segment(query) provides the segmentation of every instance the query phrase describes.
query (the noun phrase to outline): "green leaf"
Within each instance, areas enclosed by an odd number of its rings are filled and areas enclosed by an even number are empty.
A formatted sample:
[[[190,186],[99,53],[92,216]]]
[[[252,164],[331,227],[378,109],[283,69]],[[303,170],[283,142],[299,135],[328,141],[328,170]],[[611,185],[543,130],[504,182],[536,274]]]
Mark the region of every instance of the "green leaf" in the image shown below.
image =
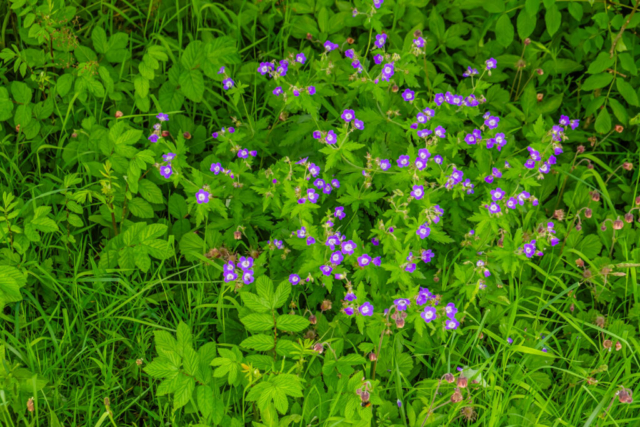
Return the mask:
[[[287,301],[291,293],[291,287],[290,283],[285,281],[280,284],[276,290],[271,301],[272,303],[271,309],[273,309],[282,307]]]
[[[148,240],[140,244],[145,246],[147,253],[154,258],[158,259],[163,260],[170,258],[174,255],[174,251],[172,246],[170,242],[163,240],[157,239],[152,240]]]
[[[526,0],[525,3],[525,8],[528,13],[528,14],[532,16],[537,15],[539,8],[540,4],[540,0]]]
[[[262,332],[271,329],[274,325],[272,316],[267,314],[251,314],[240,319],[249,331]]]
[[[632,85],[625,81],[622,77],[618,77],[616,80],[617,89],[629,105],[635,106],[639,106],[638,96],[635,90]]]
[[[309,320],[301,316],[285,314],[278,317],[276,323],[277,328],[289,332],[299,332],[307,328],[310,324]]]
[[[537,15],[531,15],[524,9],[518,14],[517,23],[517,27],[518,35],[521,39],[525,39],[531,35],[535,29],[537,22]]]
[[[195,376],[199,369],[200,361],[198,353],[189,345],[185,345],[183,353],[183,366],[185,371],[188,375]]]
[[[188,213],[187,208],[186,200],[181,194],[173,193],[169,198],[168,208],[170,215],[177,219],[182,219],[186,217]]]
[[[601,51],[593,62],[591,62],[587,71],[590,74],[598,74],[603,72],[614,64],[614,59],[609,57],[609,53],[605,51]]]
[[[109,47],[105,30],[100,26],[98,25],[94,27],[92,32],[91,37],[95,51],[99,53],[104,54],[108,51]]]
[[[504,12],[505,8],[505,4],[504,0],[488,0],[482,2],[482,6],[487,12],[494,13],[500,13]]]
[[[23,298],[20,293],[20,288],[26,286],[26,277],[20,270],[14,267],[6,265],[0,265],[0,309],[3,309],[5,304],[19,301]]]
[[[35,218],[30,223],[38,230],[44,232],[54,232],[59,230],[57,223],[52,219],[48,217],[41,217]]]
[[[158,379],[170,377],[174,375],[179,372],[180,367],[174,364],[172,360],[164,356],[157,357],[152,362],[145,366],[144,371],[151,376]]]
[[[271,308],[271,302],[255,294],[248,292],[244,292],[240,294],[240,295],[245,306],[251,310],[260,313],[264,313],[268,312]]]
[[[156,348],[159,354],[176,353],[178,347],[177,341],[169,332],[165,331],[154,331],[155,342]]]
[[[602,88],[606,86],[611,83],[613,79],[613,75],[609,73],[603,73],[599,74],[596,74],[589,77],[585,80],[581,88],[586,91],[590,91]]]
[[[139,191],[142,197],[148,201],[152,203],[163,203],[163,198],[162,193],[159,187],[154,183],[147,179],[142,179],[144,180],[139,181]]]
[[[190,327],[185,323],[181,321],[178,325],[177,330],[177,348],[179,354],[184,354],[184,348],[193,346],[193,336]]]
[[[185,376],[184,375],[179,377],[178,384],[174,394],[174,410],[180,408],[184,406],[189,402],[192,397],[195,386],[195,379],[191,377]]]
[[[202,73],[198,70],[184,70],[179,78],[179,82],[182,93],[184,94],[186,98],[194,102],[202,102],[205,87]]]
[[[132,214],[139,218],[142,218],[146,219],[154,217],[154,212],[152,206],[147,202],[141,198],[137,197],[133,199],[128,203],[128,208]]]
[[[607,133],[611,130],[612,124],[610,115],[606,107],[602,108],[596,119],[595,124],[595,130],[602,134]]]
[[[269,277],[265,276],[262,276],[256,280],[256,290],[259,296],[268,301],[274,301],[273,283]]]
[[[273,349],[275,344],[274,337],[262,334],[258,334],[250,337],[242,341],[240,345],[245,348],[246,348],[258,351],[269,351]]]
[[[117,138],[116,143],[118,145],[130,145],[134,144],[139,141],[142,137],[143,133],[141,130],[133,129],[129,129],[123,133]]]
[[[148,272],[151,266],[151,261],[149,257],[145,248],[140,245],[138,245],[133,248],[134,258],[135,265],[143,272]]]
[[[3,87],[0,87],[0,121],[6,121],[12,117],[13,103],[9,96],[9,93],[7,89]]]
[[[557,32],[561,25],[562,15],[555,4],[546,9],[545,19],[546,27],[551,37]]]
[[[496,39],[502,46],[507,47],[513,42],[514,36],[514,28],[508,15],[505,13],[500,17],[496,23],[495,29]]]
[[[21,104],[27,104],[31,102],[32,94],[32,90],[25,83],[18,81],[14,80],[11,84],[11,90],[13,97],[15,101]]]
[[[213,391],[210,386],[196,386],[196,397],[198,408],[204,417],[207,418],[213,413],[214,407],[214,396]]]

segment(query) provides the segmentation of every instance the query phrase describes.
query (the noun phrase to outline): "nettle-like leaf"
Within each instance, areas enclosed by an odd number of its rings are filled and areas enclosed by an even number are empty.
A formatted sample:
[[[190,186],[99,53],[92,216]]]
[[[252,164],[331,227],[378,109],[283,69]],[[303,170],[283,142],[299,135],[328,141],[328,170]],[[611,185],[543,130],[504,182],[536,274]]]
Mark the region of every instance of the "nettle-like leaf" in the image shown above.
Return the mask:
[[[270,403],[275,404],[276,409],[282,414],[286,413],[289,407],[288,397],[303,397],[301,380],[298,376],[289,374],[280,374],[271,376],[266,380],[261,381],[260,383],[253,387],[247,396],[247,401],[255,401],[260,409],[264,411]]]

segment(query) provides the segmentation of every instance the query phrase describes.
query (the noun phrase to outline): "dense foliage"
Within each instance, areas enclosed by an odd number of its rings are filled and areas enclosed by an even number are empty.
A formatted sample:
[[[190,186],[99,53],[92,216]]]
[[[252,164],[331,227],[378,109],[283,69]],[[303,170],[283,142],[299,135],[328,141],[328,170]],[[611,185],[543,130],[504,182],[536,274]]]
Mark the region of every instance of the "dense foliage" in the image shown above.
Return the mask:
[[[633,425],[640,422],[633,392],[638,384],[640,300],[637,271],[640,265],[638,116],[640,2],[524,0],[225,1],[82,2],[15,0],[0,2],[0,194],[0,425],[196,425],[200,426],[431,425]]]

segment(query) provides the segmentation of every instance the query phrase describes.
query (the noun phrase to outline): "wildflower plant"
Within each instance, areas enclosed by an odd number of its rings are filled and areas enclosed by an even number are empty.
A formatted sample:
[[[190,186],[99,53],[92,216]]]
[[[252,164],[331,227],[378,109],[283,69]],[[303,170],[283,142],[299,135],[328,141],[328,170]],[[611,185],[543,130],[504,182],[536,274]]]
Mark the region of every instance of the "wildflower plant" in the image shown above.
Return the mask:
[[[0,207],[1,264],[0,309],[16,303],[43,285],[43,299],[52,299],[48,281],[55,271],[92,273],[92,282],[126,286],[126,298],[99,313],[110,316],[130,300],[141,298],[147,306],[136,315],[162,318],[155,308],[168,308],[177,301],[188,305],[177,325],[148,333],[134,347],[150,359],[141,370],[177,420],[201,425],[323,423],[340,418],[351,422],[426,425],[456,412],[469,420],[490,414],[474,403],[497,384],[486,363],[478,363],[476,350],[486,359],[505,357],[505,375],[528,390],[549,388],[556,381],[574,385],[587,375],[603,375],[586,356],[577,368],[567,361],[580,354],[568,354],[559,343],[560,334],[575,334],[604,352],[633,347],[635,328],[620,320],[608,330],[603,322],[587,334],[581,326],[605,306],[635,294],[626,281],[640,263],[637,234],[637,157],[628,149],[619,167],[610,168],[599,157],[632,139],[623,128],[613,127],[609,111],[624,125],[632,122],[619,99],[638,107],[637,94],[613,64],[636,76],[625,29],[639,24],[611,21],[621,38],[609,42],[614,62],[597,53],[581,88],[588,100],[566,103],[561,95],[538,100],[536,88],[558,86],[558,76],[578,71],[579,58],[560,58],[544,44],[558,31],[560,16],[580,22],[586,6],[570,3],[562,14],[554,2],[544,2],[545,26],[539,35],[542,41],[531,42],[540,1],[511,9],[495,2],[467,7],[497,15],[491,42],[480,43],[461,11],[441,2],[422,15],[423,4],[372,0],[319,8],[317,23],[306,12],[308,5],[252,5],[232,18],[243,35],[246,12],[272,30],[280,7],[293,9],[292,38],[250,55],[241,40],[213,32],[184,41],[144,35],[148,46],[131,56],[138,39],[121,31],[108,36],[100,24],[93,27],[88,45],[74,51],[48,46],[70,10],[46,4],[52,15],[35,14],[32,0],[11,3],[24,18],[30,44],[54,59],[57,82],[15,81],[0,90],[2,137],[19,148],[5,172],[27,180],[17,165],[34,162],[28,176],[43,182],[30,196],[18,186],[2,184],[3,203]],[[0,57],[23,76],[40,61],[35,53],[5,48]],[[607,415],[633,400],[630,375],[608,399]],[[191,312],[201,310],[214,319],[210,331],[197,332]],[[39,254],[36,247],[54,235],[60,242],[51,253]],[[396,25],[406,6],[424,20]],[[90,262],[73,255],[80,246],[91,249]],[[166,283],[168,289],[151,291],[144,283]],[[445,49],[465,51],[464,55],[438,56]],[[517,9],[515,20],[520,41],[516,41],[510,13]],[[604,12],[594,16],[597,26],[609,19]],[[42,150],[52,150],[44,165],[39,162]],[[59,142],[45,144],[45,135],[56,134]],[[60,66],[64,58],[75,61],[72,68]],[[593,45],[604,45],[593,29]],[[596,55],[584,42],[583,53]],[[14,388],[25,385],[6,378]],[[638,320],[636,306],[628,316]]]

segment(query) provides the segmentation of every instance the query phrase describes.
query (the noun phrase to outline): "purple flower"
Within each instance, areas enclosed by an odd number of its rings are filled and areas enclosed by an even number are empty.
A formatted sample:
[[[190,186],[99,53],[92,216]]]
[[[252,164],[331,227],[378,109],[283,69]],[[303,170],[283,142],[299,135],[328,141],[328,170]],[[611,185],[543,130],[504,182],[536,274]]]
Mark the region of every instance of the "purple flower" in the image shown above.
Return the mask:
[[[340,265],[344,258],[343,254],[339,251],[337,251],[333,253],[330,258],[331,263],[335,265]]]
[[[292,274],[289,276],[289,280],[291,284],[291,285],[295,285],[299,284],[300,280],[300,277],[296,274]]]
[[[379,9],[382,5],[384,1],[385,0],[373,0],[374,7],[377,9]]]
[[[565,126],[565,127],[569,125],[570,121],[569,117],[565,115],[561,115],[560,120],[559,118],[559,123],[561,126]]]
[[[539,167],[538,171],[544,174],[547,174],[550,170],[551,169],[549,164],[546,162]]]
[[[432,133],[432,131],[427,129],[417,130],[417,136],[421,138],[425,138]]]
[[[435,135],[439,137],[440,138],[445,138],[446,134],[446,129],[441,126],[437,126],[434,131]]]
[[[341,116],[341,118],[347,122],[349,122],[355,118],[355,113],[353,110],[347,109],[345,110],[344,110]]]
[[[551,246],[554,246],[558,244],[559,243],[559,239],[555,237],[552,237],[550,240]]]
[[[196,199],[198,204],[207,203],[208,203],[211,194],[201,188],[196,194]]]
[[[223,86],[224,90],[227,90],[233,87],[234,85],[234,81],[230,78],[227,78],[222,81]]]
[[[354,309],[351,307],[345,307],[343,310],[345,314],[349,315],[347,316],[352,316],[354,313]]]
[[[378,246],[380,243],[379,239],[375,237],[371,239],[371,242],[374,246]]]
[[[337,179],[333,179],[331,182],[332,186],[335,188],[340,188],[340,183]]]
[[[244,271],[242,275],[243,283],[246,285],[248,285],[254,282],[254,272],[251,270],[247,271]]]
[[[171,152],[162,156],[164,161],[171,162],[176,156],[176,154]]]
[[[213,132],[212,135],[213,138],[218,138],[219,134],[218,132]]]
[[[405,101],[410,102],[414,100],[415,98],[415,92],[409,89],[407,89],[403,92],[402,97]]]
[[[412,273],[414,272],[416,268],[416,264],[414,263],[410,263],[405,267],[405,271],[409,272],[407,273]]]
[[[159,121],[163,122],[165,121],[169,121],[169,117],[168,114],[163,113],[159,113],[156,117]]]
[[[399,299],[395,299],[394,302],[395,306],[398,311],[406,311],[406,310],[410,305],[410,300],[405,298],[401,298]]]
[[[454,318],[455,315],[458,311],[454,303],[448,303],[445,308],[445,311],[446,315],[450,318]]]
[[[450,319],[452,318],[448,319],[447,319],[445,323],[445,328],[448,330],[454,330],[458,328],[459,324],[459,322],[455,319]]]
[[[511,209],[516,209],[517,204],[517,200],[516,199],[512,197],[513,198],[508,199],[507,203],[506,201],[506,206]]]
[[[354,123],[354,127],[359,130],[364,130],[365,126],[363,121],[356,118],[353,123]]]
[[[240,257],[238,264],[239,267],[244,271],[245,271],[249,270],[253,268],[254,261],[252,257],[246,257],[242,256],[244,257]]]
[[[373,264],[377,266],[380,266],[381,264],[381,257],[379,256],[377,257],[375,257],[372,261]]]
[[[342,219],[344,219],[346,215],[344,212],[344,207],[340,206],[335,208],[335,212],[334,214],[337,218]]]
[[[153,143],[157,143],[159,136],[158,135],[154,133],[148,137],[148,140]]]
[[[327,265],[324,265],[320,267],[319,268],[324,275],[326,276],[330,276],[333,269],[332,267]]]
[[[416,234],[422,239],[424,239],[429,236],[430,232],[430,229],[428,225],[424,224],[417,229]]]
[[[364,254],[357,258],[358,263],[360,267],[364,267],[370,264],[372,259],[368,254]]]
[[[220,68],[217,74],[223,74],[225,71],[225,67],[224,66],[220,67]]]
[[[494,213],[493,214],[501,212],[501,208],[500,207],[497,203],[493,202],[488,206],[488,208],[490,213]]]
[[[510,344],[514,343],[513,342],[512,338],[508,337],[507,340],[508,343]]]
[[[574,130],[579,126],[579,122],[581,122],[577,119],[572,119],[574,120],[570,120],[570,125],[572,130]]]
[[[420,37],[417,38],[413,40],[414,45],[418,48],[421,48],[425,46],[425,42],[424,38]]]
[[[361,305],[358,309],[361,315],[366,316],[370,316],[373,314],[374,308],[369,302],[365,302],[365,303]]]
[[[339,237],[336,235],[329,237],[326,242],[326,246],[329,246],[332,251],[335,250],[335,246],[339,244],[340,242]]]
[[[375,46],[381,49],[383,48],[385,44],[387,39],[387,35],[385,34],[377,34],[375,38]]]
[[[436,164],[441,165],[442,165],[443,161],[443,160],[442,156],[438,155],[435,155],[433,159]]]
[[[329,52],[338,48],[340,46],[336,44],[331,42],[332,41],[327,40],[324,44],[325,49],[328,53]]]
[[[292,91],[292,92],[295,97],[299,97],[300,95],[299,89],[298,89],[294,87]]]
[[[304,64],[306,61],[306,55],[303,53],[298,53],[295,58],[296,62],[301,63],[299,64]]]
[[[420,315],[426,323],[429,323],[436,318],[436,311],[435,307],[434,307],[429,306],[424,308],[424,310]]]
[[[212,163],[210,169],[210,171],[214,173],[216,175],[218,175],[223,169],[220,163]]]
[[[310,202],[315,203],[317,202],[319,198],[319,194],[315,193],[315,189],[311,188],[307,190],[307,198],[308,198]]]
[[[407,155],[401,155],[397,161],[398,166],[401,167],[405,167],[409,165],[410,163],[410,157]]]
[[[487,60],[486,61],[486,70],[495,69],[497,65],[497,61],[495,59],[491,58]]]
[[[385,159],[384,159],[380,161],[380,168],[384,171],[385,171],[391,168],[391,164],[389,160]]]
[[[326,143],[329,144],[335,144],[337,141],[337,136],[333,130],[329,130],[325,138]]]
[[[264,62],[260,63],[258,68],[257,70],[261,75],[265,75],[266,74],[272,69],[273,69],[273,64],[272,64],[268,62]]]
[[[320,172],[320,167],[316,165],[313,163],[311,163],[308,167],[308,169],[310,173],[313,177],[316,177]]]
[[[499,117],[491,116],[490,116],[485,120],[484,124],[491,129],[495,129],[497,127],[500,120]]]
[[[388,63],[383,66],[382,73],[382,80],[389,80],[394,74],[394,64],[392,63]]]
[[[321,189],[325,187],[326,183],[323,179],[319,178],[314,181],[314,185],[319,189]]]
[[[422,250],[421,255],[421,259],[424,261],[422,262],[428,263],[432,260],[435,255],[431,249],[425,249],[427,250]]]
[[[535,166],[535,161],[533,159],[529,159],[524,163],[524,167],[528,169],[533,169]]]
[[[243,158],[243,159],[247,158],[249,154],[249,150],[245,148],[240,150],[237,155],[239,158]]]
[[[374,57],[374,62],[377,66],[378,65],[383,62],[383,56],[380,54],[376,54]]]
[[[306,236],[306,227],[302,226],[299,230],[296,231],[296,234],[298,238],[302,238]]]
[[[422,199],[422,198],[424,195],[424,189],[422,185],[414,185],[413,187],[413,191],[411,191],[411,196],[412,196],[416,199]]]
[[[233,271],[228,271],[224,273],[224,281],[227,283],[234,281],[238,278],[237,274],[232,270]]]
[[[314,95],[316,92],[316,88],[313,86],[309,86],[307,89],[307,93],[310,95]]]
[[[497,189],[491,191],[491,195],[493,202],[498,201],[503,199],[505,193],[501,188],[497,188]]]
[[[344,255],[352,255],[354,250],[357,246],[353,241],[349,240],[350,241],[342,242],[341,246],[341,250]]]
[[[351,64],[354,69],[357,69],[359,73],[360,72],[362,71],[360,68],[361,68],[361,64],[359,60],[355,59]]]
[[[276,96],[282,95],[283,91],[282,87],[279,86],[275,88],[272,93]]]
[[[345,57],[352,59],[354,58],[354,55],[355,53],[353,49],[349,49],[345,51]]]
[[[308,236],[310,237],[307,237],[306,241],[307,245],[311,245],[315,243],[316,241],[312,236]]]
[[[161,166],[160,169],[160,173],[164,178],[169,179],[173,172],[172,169],[171,165],[167,165],[165,166]]]
[[[418,170],[422,170],[421,171],[425,169],[427,165],[426,161],[419,158],[417,158],[414,164]]]
[[[535,245],[533,242],[531,243],[524,244],[523,251],[526,257],[529,258],[533,257],[534,254],[535,256],[536,249]]]
[[[401,403],[400,399],[397,399],[397,404],[400,409],[402,406],[402,401]]]

